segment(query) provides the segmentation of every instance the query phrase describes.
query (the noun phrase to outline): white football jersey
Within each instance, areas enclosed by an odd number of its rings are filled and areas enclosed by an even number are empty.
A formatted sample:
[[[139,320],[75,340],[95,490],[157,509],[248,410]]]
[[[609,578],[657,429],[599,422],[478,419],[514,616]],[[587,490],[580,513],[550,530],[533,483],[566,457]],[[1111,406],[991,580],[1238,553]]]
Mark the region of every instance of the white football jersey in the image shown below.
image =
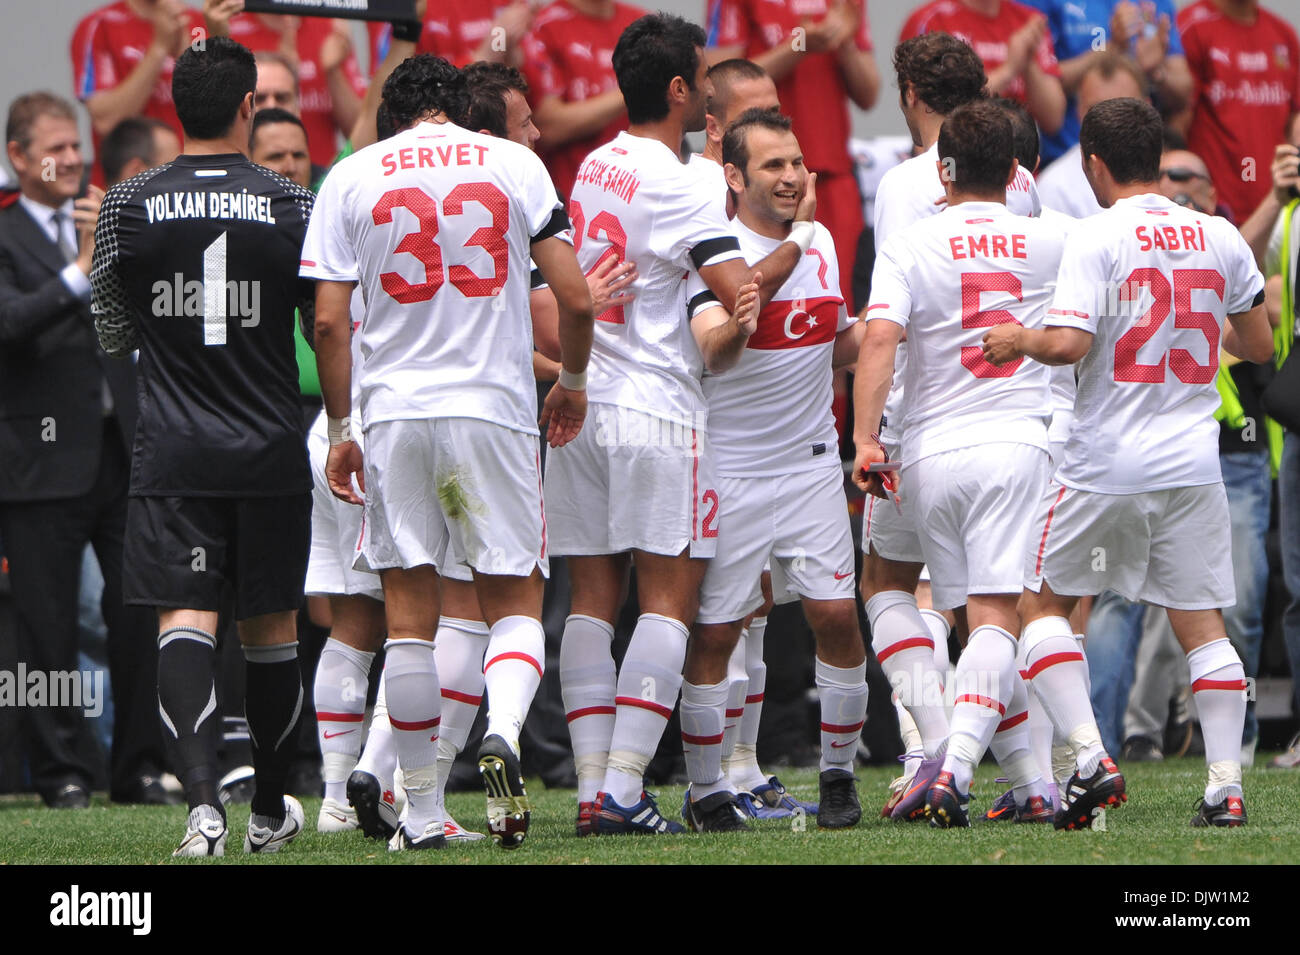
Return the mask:
[[[738,245],[718,202],[717,178],[698,164],[684,164],[660,141],[623,133],[588,155],[580,168],[568,203],[580,265],[588,273],[611,253],[635,263],[639,277],[630,289],[635,298],[597,315],[588,382],[588,400],[627,407],[689,427],[704,427],[705,409],[700,383],[704,361],[692,334],[686,310],[686,275],[691,267],[701,268],[741,256]]]
[[[300,275],[313,279],[360,282],[366,300],[365,315],[359,331],[363,363],[360,375],[361,415],[366,427],[378,421],[440,417],[474,418],[537,434],[536,390],[532,374],[532,334],[529,304],[530,244],[533,237],[564,233],[563,208],[544,166],[532,151],[513,142],[471,132],[451,124],[423,123],[345,158],[331,170],[322,187],[304,245]]]
[[[906,328],[909,351],[905,385],[907,403],[902,440],[902,461],[908,466],[929,455],[992,442],[1018,442],[1048,450],[1046,425],[1051,413],[1048,367],[1026,358],[998,367],[984,360],[980,343],[988,328],[1013,321],[1026,327],[1040,327],[1051,298],[1064,246],[1064,234],[1039,220],[1014,215],[1000,202],[965,202],[895,233],[877,253],[867,318],[892,320]]]
[[[716,187],[716,195],[711,198],[715,200],[718,212],[725,218],[729,218],[727,214],[727,196],[729,187],[726,182],[724,170],[722,165],[698,153],[691,155],[687,164],[707,181],[711,181]]]
[[[769,476],[804,471],[817,462],[838,461],[838,438],[832,411],[832,353],[836,335],[853,323],[841,295],[835,248],[829,231],[817,223],[813,243],[787,280],[760,313],[757,327],[735,367],[719,375],[706,375],[702,384],[708,405],[708,426],[717,474],[729,477]],[[756,234],[737,219],[731,223],[747,263],[754,264],[773,252],[782,242]],[[688,293],[692,301],[705,286],[693,272]]]
[[[1095,335],[1090,351],[1080,363],[1075,418],[1056,481],[1073,488],[1121,495],[1220,482],[1218,427],[1213,415],[1220,401],[1215,384],[1225,317],[1248,311],[1265,284],[1248,245],[1228,220],[1191,211],[1153,193],[1119,200],[1111,208],[1078,223],[1068,239],[1054,299],[1044,323],[1080,328]]]
[[[946,207],[938,201],[945,197],[944,185],[936,165],[939,159],[937,140],[928,150],[899,164],[886,172],[882,178],[876,195],[873,226],[875,246],[878,251],[892,234],[920,220],[936,215]],[[896,353],[894,381],[883,412],[886,424],[881,430],[884,442],[893,445],[901,440],[904,409],[903,399],[906,375],[907,345],[904,341]],[[1014,180],[1007,191],[1007,208],[1017,216],[1038,216],[1041,209],[1033,174],[1019,167]]]

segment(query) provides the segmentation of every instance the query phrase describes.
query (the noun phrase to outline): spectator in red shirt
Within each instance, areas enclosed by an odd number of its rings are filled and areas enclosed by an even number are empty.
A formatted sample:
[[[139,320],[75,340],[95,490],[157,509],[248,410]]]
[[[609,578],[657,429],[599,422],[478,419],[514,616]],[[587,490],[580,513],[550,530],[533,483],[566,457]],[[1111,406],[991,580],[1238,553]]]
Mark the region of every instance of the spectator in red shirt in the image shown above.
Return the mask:
[[[416,45],[416,53],[428,53],[442,57],[459,68],[476,61],[499,62],[518,67],[522,65],[521,41],[533,23],[534,13],[529,0],[438,0],[429,4]],[[371,22],[368,26],[371,45],[372,70],[386,58],[393,36],[392,24]]]
[[[349,135],[360,114],[365,84],[351,48],[350,29],[346,21],[315,17],[299,17],[280,14],[243,14],[244,0],[205,0],[204,9],[209,33],[214,36],[228,36],[254,52],[277,51],[295,66],[299,85],[299,111],[311,145],[312,162],[318,166],[329,166],[338,151],[338,132]]]
[[[1066,99],[1047,21],[1039,12],[1012,0],[935,0],[916,9],[905,23],[900,35],[900,41],[928,32],[944,31],[970,44],[983,61],[989,80],[989,92],[1022,102],[1043,132],[1052,136],[1062,127],[1065,117]]]
[[[163,120],[180,136],[181,128],[172,102],[171,77],[175,58],[195,39],[203,36],[203,15],[184,6],[181,0],[120,0],[92,11],[77,24],[71,42],[75,91],[90,115],[95,153],[99,151],[99,141],[126,118],[142,115]],[[103,185],[98,166],[93,172],[96,185]]]
[[[579,167],[587,154],[627,128],[626,111],[611,62],[613,49],[624,29],[645,14],[645,10],[611,0],[558,0],[539,12],[523,42],[523,72],[532,91],[534,121],[541,133],[538,150],[560,194],[567,197]]]
[[[764,68],[777,84],[779,99],[792,119],[808,170],[817,173],[817,218],[832,234],[839,259],[842,294],[852,304],[852,265],[863,223],[860,193],[847,143],[850,137],[849,100],[865,111],[873,106],[880,86],[864,3],[853,0],[708,0],[707,27],[711,63],[742,55]]]
[[[1204,160],[1221,199],[1237,218],[1245,219],[1260,203],[1271,189],[1269,170],[1277,143],[1283,141],[1290,117],[1300,109],[1300,47],[1295,30],[1284,20],[1262,8],[1256,0],[1200,0],[1180,11],[1177,21],[1195,88],[1190,117],[1181,117],[1187,131],[1188,148]]]

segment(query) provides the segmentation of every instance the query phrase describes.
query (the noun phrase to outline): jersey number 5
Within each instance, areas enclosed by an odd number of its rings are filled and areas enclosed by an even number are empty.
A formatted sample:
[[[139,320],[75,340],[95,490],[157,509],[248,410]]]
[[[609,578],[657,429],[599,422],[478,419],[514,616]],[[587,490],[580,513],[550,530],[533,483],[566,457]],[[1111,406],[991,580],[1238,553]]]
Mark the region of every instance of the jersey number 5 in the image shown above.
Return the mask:
[[[415,216],[420,225],[419,231],[406,234],[395,248],[394,252],[411,254],[424,265],[426,281],[412,285],[396,272],[382,272],[380,279],[383,290],[399,303],[408,304],[430,301],[447,279],[467,298],[489,297],[500,293],[507,280],[509,271],[509,248],[505,237],[509,228],[509,199],[496,185],[486,182],[457,184],[442,201],[443,216],[458,216],[463,214],[465,202],[476,202],[489,212],[493,222],[476,230],[465,243],[466,247],[476,246],[485,250],[494,264],[491,276],[479,276],[464,264],[451,265],[444,277],[442,249],[436,240],[439,228],[437,201],[420,189],[412,186],[385,192],[371,212],[374,225],[392,223],[392,209],[404,207]]]
[[[981,292],[1001,292],[1011,294],[1018,302],[1023,300],[1022,281],[1011,272],[990,272],[986,273],[961,273],[962,329],[986,328],[1005,324],[1022,324],[1006,309],[980,310]],[[961,351],[961,364],[977,378],[1004,378],[1012,376],[1024,361],[1022,357],[1001,366],[994,365],[983,358],[982,348],[978,346],[962,346]]]

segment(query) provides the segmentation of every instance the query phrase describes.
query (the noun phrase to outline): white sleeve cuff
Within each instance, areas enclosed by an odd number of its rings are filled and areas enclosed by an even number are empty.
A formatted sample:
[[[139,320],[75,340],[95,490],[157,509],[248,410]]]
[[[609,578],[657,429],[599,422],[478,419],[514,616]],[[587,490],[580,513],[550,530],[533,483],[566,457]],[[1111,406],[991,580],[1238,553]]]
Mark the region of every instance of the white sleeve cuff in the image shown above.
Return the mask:
[[[90,300],[92,287],[89,279],[75,263],[70,263],[61,270],[60,276],[65,285],[74,295],[85,300]]]

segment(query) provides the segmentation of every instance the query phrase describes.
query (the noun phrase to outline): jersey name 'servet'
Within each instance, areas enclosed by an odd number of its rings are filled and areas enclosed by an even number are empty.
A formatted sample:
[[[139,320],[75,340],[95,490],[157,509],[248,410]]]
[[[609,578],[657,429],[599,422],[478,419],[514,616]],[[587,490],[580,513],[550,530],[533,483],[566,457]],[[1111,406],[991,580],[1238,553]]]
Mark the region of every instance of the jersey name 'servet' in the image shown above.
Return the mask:
[[[536,392],[532,375],[532,331],[529,306],[530,242],[565,233],[568,223],[543,163],[527,147],[446,124],[422,123],[354,154],[337,164],[324,182],[302,255],[301,275],[322,280],[361,283],[367,308],[359,331],[364,362],[360,372],[361,415],[365,426],[379,421],[441,417],[470,417],[537,434]]]
[[[945,195],[944,183],[940,177],[937,141],[924,153],[906,160],[886,172],[881,180],[875,202],[874,236],[877,249],[881,248],[891,235],[919,220],[938,214],[944,208],[940,201]],[[894,382],[886,403],[884,414],[887,424],[882,430],[882,437],[888,444],[897,443],[902,433],[902,420],[905,414],[904,393],[907,346],[905,342],[900,344],[896,356]],[[1007,193],[1007,208],[1016,215],[1037,216],[1042,209],[1033,175],[1019,167]]]
[[[1089,352],[1080,363],[1076,415],[1056,481],[1076,489],[1120,494],[1217,483],[1221,478],[1218,449],[1219,427],[1213,416],[1220,400],[1215,384],[1225,316],[1249,311],[1265,285],[1246,241],[1226,219],[1192,211],[1152,193],[1118,200],[1111,208],[1076,224],[1067,241],[1054,299],[1044,324],[1081,328],[1095,335]]]
[[[901,457],[906,465],[933,454],[999,441],[1022,443],[1048,450],[1046,422],[1050,414],[1049,369],[1028,358],[997,367],[983,359],[981,340],[989,327],[1013,321],[1030,328],[1040,326],[1051,298],[1064,243],[1063,233],[1039,220],[1014,215],[1001,203],[965,202],[894,233],[879,251],[873,274],[868,318],[893,321],[906,328],[909,354],[906,370],[907,407]]]
[[[635,262],[639,277],[631,288],[633,300],[597,315],[588,384],[588,400],[624,406],[689,427],[702,428],[706,410],[700,384],[704,364],[687,319],[685,277],[690,267],[703,268],[742,256],[737,242],[717,200],[716,179],[707,179],[695,165],[683,164],[662,142],[625,133],[589,154],[579,170],[568,207],[580,264],[588,273],[610,254]]]
[[[736,365],[721,375],[704,377],[703,387],[708,406],[708,425],[717,474],[730,477],[766,476],[804,471],[817,460],[838,468],[838,440],[832,409],[832,354],[837,333],[850,327],[856,319],[849,316],[841,294],[835,248],[829,232],[817,223],[814,241],[787,280],[760,313],[757,327]],[[758,235],[736,219],[731,223],[745,257],[752,266],[775,250],[783,241]],[[693,273],[688,293],[692,298],[703,284]]]
[[[139,346],[140,414],[132,461],[131,493],[140,496],[271,496],[310,490],[311,480],[303,442],[294,337],[295,306],[311,314],[314,288],[298,278],[298,258],[314,198],[308,190],[236,154],[207,156],[185,155],[115,186],[105,197],[97,230],[92,280],[97,331],[109,354],[124,355]]]

